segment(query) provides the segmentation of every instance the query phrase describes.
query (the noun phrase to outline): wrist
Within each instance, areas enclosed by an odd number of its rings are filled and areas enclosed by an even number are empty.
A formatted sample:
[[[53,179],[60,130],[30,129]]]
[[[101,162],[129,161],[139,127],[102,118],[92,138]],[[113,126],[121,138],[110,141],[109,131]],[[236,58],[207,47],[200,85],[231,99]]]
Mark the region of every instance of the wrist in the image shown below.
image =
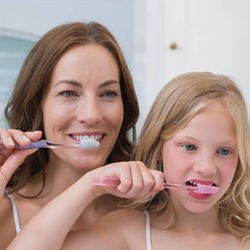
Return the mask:
[[[87,184],[90,190],[92,197],[97,198],[105,194],[107,194],[107,192],[103,187],[94,185],[94,180],[93,182],[95,175],[95,171],[90,171],[88,172],[82,177]]]

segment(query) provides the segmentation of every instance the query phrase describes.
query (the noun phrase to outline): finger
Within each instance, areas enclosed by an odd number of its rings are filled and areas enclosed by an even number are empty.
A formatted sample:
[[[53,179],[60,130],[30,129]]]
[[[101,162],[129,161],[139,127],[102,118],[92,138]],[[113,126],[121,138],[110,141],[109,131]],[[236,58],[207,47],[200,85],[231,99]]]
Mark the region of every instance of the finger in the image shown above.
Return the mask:
[[[10,155],[13,153],[14,149],[8,149],[4,148],[0,150],[0,166],[2,166],[9,156]]]
[[[6,129],[0,128],[0,134],[1,142],[1,146],[3,143],[4,147],[8,147],[6,148],[10,147],[10,148],[14,146],[14,142],[12,138],[12,134],[10,130]]]
[[[8,158],[1,167],[1,173],[2,181],[4,182],[5,186],[15,171],[23,162],[27,156],[35,152],[38,149],[30,149],[28,150],[15,150]]]
[[[139,194],[138,192],[138,195],[143,196],[151,194],[151,190],[153,189],[155,185],[155,181],[154,177],[151,172],[148,168],[144,167],[141,171],[142,171],[143,181],[143,188]]]
[[[118,169],[117,167],[116,170],[117,171],[116,176],[120,179],[120,183],[117,187],[117,190],[123,193],[127,193],[130,188],[131,188],[132,182],[132,178],[130,168],[130,162],[122,162]]]
[[[150,191],[150,194],[154,194],[157,193],[163,189],[164,185],[164,176],[163,172],[156,170],[150,170],[154,179],[154,185]]]
[[[4,147],[9,148],[13,148],[16,144],[24,146],[28,145],[31,141],[35,141],[41,138],[42,132],[40,131],[24,132],[20,130],[8,129],[10,130],[2,130],[4,129],[0,130],[1,137],[1,141]]]
[[[142,162],[138,162],[139,166],[140,164],[140,169],[142,180],[142,186],[141,190],[136,194],[139,196],[143,196],[148,195],[154,186],[155,184],[155,180],[151,172]]]
[[[25,134],[31,141],[35,141],[40,139],[42,135],[42,131],[36,130],[38,131],[31,131],[25,132]]]
[[[15,146],[15,142],[23,144],[23,143],[25,144],[30,143],[30,139],[20,130],[12,129],[2,129],[1,127],[0,132],[1,142],[4,146],[4,147],[8,148],[12,148]]]
[[[130,162],[130,171],[132,180],[131,187],[128,189],[127,194],[127,195],[131,197],[135,197],[143,188],[143,179],[141,169],[140,162]]]

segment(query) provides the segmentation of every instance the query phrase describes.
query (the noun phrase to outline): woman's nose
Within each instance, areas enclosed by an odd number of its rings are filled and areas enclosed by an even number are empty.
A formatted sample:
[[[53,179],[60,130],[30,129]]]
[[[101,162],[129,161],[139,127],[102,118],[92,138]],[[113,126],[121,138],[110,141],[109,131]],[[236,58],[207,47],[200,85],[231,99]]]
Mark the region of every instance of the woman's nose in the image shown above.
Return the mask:
[[[97,99],[98,98],[92,97],[86,97],[79,101],[79,104],[77,108],[77,114],[76,114],[78,122],[84,122],[88,124],[94,124],[100,122],[103,116],[102,111],[100,104]]]

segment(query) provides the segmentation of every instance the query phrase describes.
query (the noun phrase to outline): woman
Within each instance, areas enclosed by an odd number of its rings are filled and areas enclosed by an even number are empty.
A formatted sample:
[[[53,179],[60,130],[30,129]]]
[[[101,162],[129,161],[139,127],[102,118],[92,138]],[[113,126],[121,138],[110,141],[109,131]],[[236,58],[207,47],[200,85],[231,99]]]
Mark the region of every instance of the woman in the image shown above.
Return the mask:
[[[51,30],[40,39],[28,55],[19,74],[13,92],[5,110],[5,115],[11,129],[0,129],[1,144],[1,193],[3,197],[5,187],[8,194],[2,198],[0,209],[0,229],[3,235],[0,245],[0,249],[5,249],[15,236],[18,231],[47,203],[67,188],[90,170],[115,161],[125,161],[129,159],[134,146],[136,136],[135,126],[139,113],[137,100],[131,76],[123,54],[117,42],[110,32],[102,25],[94,22],[86,23],[77,22],[61,25]],[[116,208],[117,200],[107,194],[97,199],[90,204],[72,227],[72,230],[84,228],[100,217]],[[16,144],[24,146],[41,138],[67,144],[78,143],[83,136],[94,136],[100,143],[100,147],[93,149],[57,149],[53,150],[39,149],[20,150],[15,147]],[[13,217],[12,206],[14,213],[15,217]],[[18,213],[14,211],[18,208]]]

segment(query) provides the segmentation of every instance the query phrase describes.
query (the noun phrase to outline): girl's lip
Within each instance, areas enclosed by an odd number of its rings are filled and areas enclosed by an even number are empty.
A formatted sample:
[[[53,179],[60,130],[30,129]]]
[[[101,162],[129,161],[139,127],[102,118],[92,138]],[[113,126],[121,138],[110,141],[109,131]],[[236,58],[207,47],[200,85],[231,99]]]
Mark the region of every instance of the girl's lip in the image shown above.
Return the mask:
[[[192,191],[188,190],[189,195],[198,200],[206,200],[213,196],[213,194],[206,194],[196,193]]]
[[[199,184],[206,185],[210,185],[217,186],[217,184],[210,180],[198,179],[192,179],[185,182],[186,185],[190,184],[188,185],[192,184],[195,185]]]

